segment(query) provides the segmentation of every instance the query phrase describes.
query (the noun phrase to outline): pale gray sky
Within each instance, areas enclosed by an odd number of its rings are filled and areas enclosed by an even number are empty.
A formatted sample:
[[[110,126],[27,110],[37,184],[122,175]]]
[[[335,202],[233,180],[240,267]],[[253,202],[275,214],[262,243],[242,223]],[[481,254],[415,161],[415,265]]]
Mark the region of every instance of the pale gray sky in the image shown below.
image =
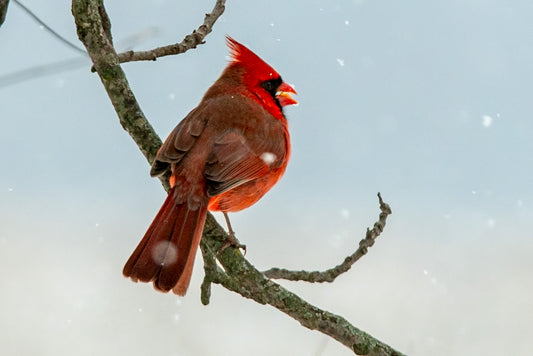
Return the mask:
[[[232,216],[233,227],[248,249],[247,257],[260,268],[276,267],[322,269],[333,266],[352,252],[379,214],[376,195],[379,190],[394,212],[383,235],[364,259],[332,285],[282,283],[316,305],[346,317],[351,323],[410,355],[529,355],[532,337],[533,251],[533,87],[533,3],[529,1],[317,1],[295,2],[273,1],[228,1],[226,11],[207,39],[207,44],[185,54],[149,62],[123,65],[143,110],[162,138],[192,109],[226,64],[225,33],[253,49],[297,88],[300,106],[288,108],[294,153],[285,177],[258,205]],[[0,330],[2,355],[257,355],[351,355],[349,350],[317,332],[310,332],[285,315],[214,286],[211,306],[203,307],[198,299],[203,265],[199,257],[188,295],[183,299],[155,292],[150,285],[135,284],[121,276],[122,268],[164,199],[164,193],[136,146],[122,129],[102,86],[87,66],[10,85],[0,78],[0,217]],[[214,1],[114,1],[106,2],[117,46],[131,46],[130,35],[147,34],[134,48],[145,49],[175,42],[198,26]],[[77,53],[55,39],[12,3],[0,33],[0,76],[34,66],[80,57]],[[62,35],[78,44],[68,1],[25,0],[25,4]]]

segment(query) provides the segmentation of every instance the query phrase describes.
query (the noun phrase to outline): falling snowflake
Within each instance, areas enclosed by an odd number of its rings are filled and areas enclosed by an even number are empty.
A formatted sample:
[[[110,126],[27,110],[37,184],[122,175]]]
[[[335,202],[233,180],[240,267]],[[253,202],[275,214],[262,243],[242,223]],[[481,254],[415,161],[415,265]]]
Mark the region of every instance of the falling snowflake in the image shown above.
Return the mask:
[[[340,213],[343,218],[348,219],[350,216],[350,212],[349,210],[344,208],[345,209],[341,209]]]
[[[483,126],[487,128],[491,126],[493,121],[493,118],[491,116],[487,115],[483,115],[482,120]]]

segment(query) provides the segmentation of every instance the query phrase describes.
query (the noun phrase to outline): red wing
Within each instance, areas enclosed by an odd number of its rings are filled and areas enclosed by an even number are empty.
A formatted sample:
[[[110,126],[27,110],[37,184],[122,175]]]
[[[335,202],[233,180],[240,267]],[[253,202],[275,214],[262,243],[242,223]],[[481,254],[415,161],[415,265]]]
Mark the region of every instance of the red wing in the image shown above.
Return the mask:
[[[279,167],[288,155],[288,148],[283,124],[268,114],[257,104],[245,98],[236,104],[236,100],[228,100],[228,97],[223,96],[210,100],[192,111],[172,132],[157,153],[151,172],[153,176],[163,174],[171,168],[177,166],[180,162],[196,144],[206,145],[195,149],[199,157],[205,155],[204,177],[207,181],[208,196],[214,196],[220,194],[244,183],[269,174],[271,170]]]
[[[205,175],[208,181],[208,196],[214,196],[220,194],[246,182],[268,174],[270,170],[270,162],[254,152],[250,147],[244,136],[232,130],[216,141],[205,168]]]
[[[158,176],[170,169],[171,164],[178,164],[185,155],[194,145],[206,126],[207,120],[200,120],[194,115],[198,109],[196,108],[187,115],[170,134],[158,151],[154,161],[150,172],[151,176]]]

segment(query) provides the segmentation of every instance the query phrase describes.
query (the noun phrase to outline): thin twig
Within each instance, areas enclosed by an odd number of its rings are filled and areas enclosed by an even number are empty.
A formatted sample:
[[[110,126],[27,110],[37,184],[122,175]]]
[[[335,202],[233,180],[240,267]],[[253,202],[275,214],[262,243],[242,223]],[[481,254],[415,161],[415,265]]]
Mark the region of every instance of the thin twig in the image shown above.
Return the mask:
[[[21,83],[27,80],[31,80],[46,76],[55,75],[71,70],[82,68],[90,61],[86,52],[84,51],[83,55],[84,56],[65,60],[61,60],[46,64],[42,64],[6,74],[0,75],[0,89],[6,87]],[[135,33],[117,42],[116,47],[130,47],[147,36],[151,36],[158,31],[154,28],[148,28],[140,32]]]
[[[49,75],[62,73],[67,71],[81,68],[85,66],[91,61],[86,57],[80,57],[76,58],[68,59],[47,64],[34,66],[26,69],[5,74],[0,76],[0,89],[6,87],[26,81],[35,79]]]
[[[87,56],[86,51],[80,47],[74,44],[58,33],[49,26],[27,7],[18,0],[13,0],[17,5],[21,7],[24,11],[38,23],[46,30],[59,40],[69,47],[80,53],[85,56]]]
[[[180,54],[197,47],[199,45],[205,43],[204,39],[212,30],[212,28],[217,20],[223,13],[225,9],[225,0],[217,0],[211,13],[206,14],[202,25],[201,25],[190,34],[186,35],[182,42],[152,49],[147,51],[129,51],[118,54],[120,64],[133,61],[154,61],[158,58],[164,56]]]
[[[379,218],[372,229],[367,229],[366,235],[364,239],[360,241],[358,249],[353,254],[349,256],[340,264],[334,267],[324,271],[296,271],[278,268],[272,268],[264,272],[266,276],[272,279],[282,279],[294,281],[304,281],[313,283],[332,282],[340,275],[348,271],[352,266],[356,262],[367,253],[369,247],[373,246],[376,239],[381,233],[385,227],[387,218],[392,212],[390,206],[383,201],[379,192],[378,197],[381,211]]]

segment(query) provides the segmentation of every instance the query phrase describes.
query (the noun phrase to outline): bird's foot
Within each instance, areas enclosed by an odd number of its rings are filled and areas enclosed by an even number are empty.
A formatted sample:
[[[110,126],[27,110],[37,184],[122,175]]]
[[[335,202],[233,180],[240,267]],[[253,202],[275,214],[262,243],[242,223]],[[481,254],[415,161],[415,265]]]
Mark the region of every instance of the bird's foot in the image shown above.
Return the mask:
[[[246,255],[246,245],[240,243],[235,236],[233,232],[234,231],[231,231],[226,239],[219,249],[218,248],[217,255],[218,255],[223,252],[226,248],[231,247],[244,250],[243,251],[244,255]]]

